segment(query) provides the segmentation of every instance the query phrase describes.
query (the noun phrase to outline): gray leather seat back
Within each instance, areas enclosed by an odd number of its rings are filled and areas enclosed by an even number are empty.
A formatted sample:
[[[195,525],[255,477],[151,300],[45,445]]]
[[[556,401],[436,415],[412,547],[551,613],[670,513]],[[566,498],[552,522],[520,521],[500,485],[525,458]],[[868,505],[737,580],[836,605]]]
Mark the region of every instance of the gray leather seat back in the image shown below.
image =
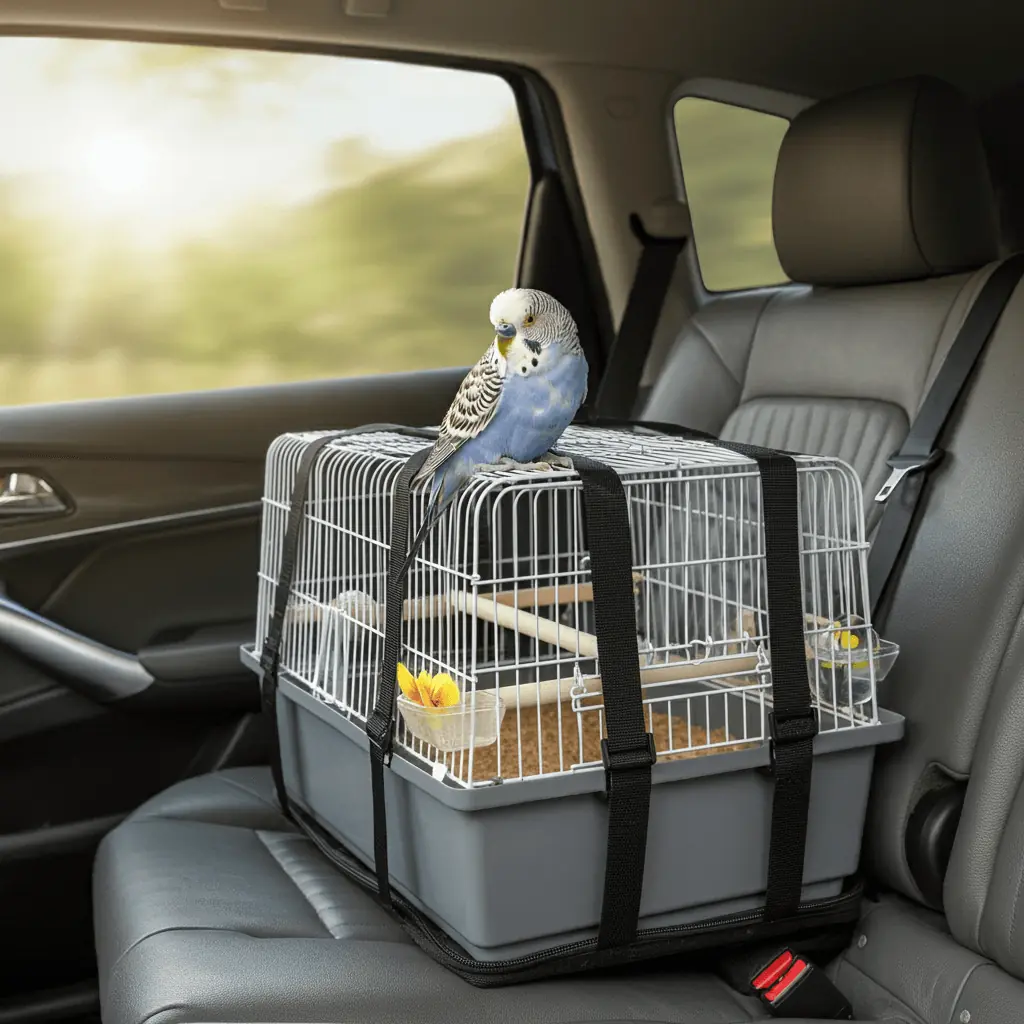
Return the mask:
[[[776,244],[783,267],[800,285],[711,299],[685,327],[650,396],[646,417],[675,420],[731,439],[841,457],[856,469],[864,485],[869,530],[876,525],[882,509],[872,499],[888,472],[884,460],[898,448],[998,252],[994,206],[980,137],[966,100],[948,86],[930,79],[911,79],[819,103],[796,118],[780,149],[773,210]],[[880,760],[866,844],[872,865],[894,889],[919,899],[904,853],[905,822],[935,764],[966,775],[997,661],[1010,638],[996,605],[1021,556],[1012,496],[992,488],[1002,472],[991,463],[1012,453],[1006,446],[1016,427],[1012,412],[992,407],[994,396],[1024,365],[1017,295],[1010,306],[950,437],[951,457],[937,475],[884,631],[905,648],[883,694],[885,703],[908,717],[907,740]],[[961,557],[994,580],[963,604]],[[984,538],[965,519],[965,494],[985,506],[970,513],[986,530]],[[966,461],[990,474],[987,485]],[[935,645],[935,636],[950,637],[951,645]]]
[[[944,83],[923,77],[873,88],[814,105],[793,121],[780,150],[773,200],[773,227],[780,263],[798,286],[714,298],[685,326],[649,398],[646,417],[673,420],[728,438],[841,457],[857,470],[870,500],[886,475],[885,459],[897,449],[998,248],[994,204],[981,139],[967,101]],[[867,509],[870,529],[881,512],[869,499]]]

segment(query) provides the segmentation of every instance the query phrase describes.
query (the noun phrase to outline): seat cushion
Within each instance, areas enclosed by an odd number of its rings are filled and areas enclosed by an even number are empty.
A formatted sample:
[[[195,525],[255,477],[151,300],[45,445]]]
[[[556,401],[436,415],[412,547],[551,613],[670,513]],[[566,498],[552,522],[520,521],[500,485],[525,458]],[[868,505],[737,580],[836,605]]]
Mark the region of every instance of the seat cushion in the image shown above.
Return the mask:
[[[888,895],[869,905],[850,948],[829,967],[831,977],[852,1002],[855,1012],[863,1019],[899,1020],[908,1024],[930,1024],[962,1022],[984,1022],[988,1024],[1014,1024],[1020,1020],[1024,997],[1024,984],[987,958],[959,944],[942,916],[895,895]]]
[[[270,774],[266,769],[240,769],[192,779],[151,800],[105,838],[99,852],[95,874],[96,933],[104,1024],[171,1024],[178,1021],[393,1022],[626,1021],[733,1024],[765,1018],[758,1001],[739,995],[712,974],[683,974],[663,966],[490,990],[475,989],[431,960],[369,896],[338,874],[310,843],[283,818],[273,801]]]

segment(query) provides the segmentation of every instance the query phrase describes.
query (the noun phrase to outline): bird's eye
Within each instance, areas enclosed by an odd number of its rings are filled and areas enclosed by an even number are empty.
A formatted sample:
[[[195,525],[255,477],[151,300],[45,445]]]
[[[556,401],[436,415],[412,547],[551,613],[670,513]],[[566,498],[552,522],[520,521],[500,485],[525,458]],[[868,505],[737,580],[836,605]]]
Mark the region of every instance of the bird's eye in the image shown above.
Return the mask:
[[[523,326],[528,326],[532,325],[535,321],[535,315],[529,314],[524,317],[523,322]]]

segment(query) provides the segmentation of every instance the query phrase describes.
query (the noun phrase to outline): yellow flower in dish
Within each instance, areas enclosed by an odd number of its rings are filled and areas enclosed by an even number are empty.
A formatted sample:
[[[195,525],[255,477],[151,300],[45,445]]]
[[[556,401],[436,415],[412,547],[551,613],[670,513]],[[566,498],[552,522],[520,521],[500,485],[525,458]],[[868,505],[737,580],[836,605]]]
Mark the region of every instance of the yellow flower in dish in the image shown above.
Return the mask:
[[[424,669],[416,678],[403,663],[399,663],[397,669],[397,680],[404,696],[411,701],[424,707],[437,709],[455,706],[459,703],[460,696],[458,688],[447,672],[433,676]]]
[[[841,648],[848,650],[855,649],[860,646],[860,640],[858,636],[849,630],[837,630],[834,634],[835,640]]]

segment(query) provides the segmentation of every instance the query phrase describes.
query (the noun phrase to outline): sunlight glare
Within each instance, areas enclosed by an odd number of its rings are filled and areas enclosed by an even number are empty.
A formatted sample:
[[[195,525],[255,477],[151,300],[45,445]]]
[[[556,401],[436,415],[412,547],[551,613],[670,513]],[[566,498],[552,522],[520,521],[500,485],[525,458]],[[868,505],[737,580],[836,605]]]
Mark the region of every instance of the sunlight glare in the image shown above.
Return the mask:
[[[154,189],[154,179],[157,168],[156,153],[150,141],[136,133],[96,135],[82,150],[80,167],[82,176],[81,182],[93,202],[108,207],[135,203],[148,197]]]

